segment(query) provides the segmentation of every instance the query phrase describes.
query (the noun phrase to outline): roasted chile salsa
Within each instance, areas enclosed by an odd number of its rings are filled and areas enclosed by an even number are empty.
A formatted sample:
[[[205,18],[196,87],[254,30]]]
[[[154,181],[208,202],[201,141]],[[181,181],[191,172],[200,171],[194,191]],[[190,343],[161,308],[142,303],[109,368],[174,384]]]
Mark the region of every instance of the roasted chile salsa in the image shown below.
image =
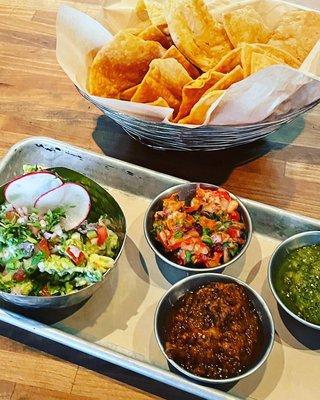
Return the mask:
[[[154,213],[153,232],[156,239],[162,246],[167,255],[175,262],[180,265],[213,268],[228,262],[238,254],[246,241],[246,228],[238,210],[239,204],[236,200],[232,199],[227,191],[221,188],[214,190],[197,187],[195,195],[189,204],[181,200],[176,192],[163,200],[163,209]]]
[[[244,372],[252,366],[261,353],[263,338],[262,326],[258,315],[247,295],[244,288],[240,285],[231,283],[212,282],[182,296],[168,315],[168,319],[164,331],[165,353],[179,365],[191,373],[203,377],[214,379],[224,379],[237,376]]]

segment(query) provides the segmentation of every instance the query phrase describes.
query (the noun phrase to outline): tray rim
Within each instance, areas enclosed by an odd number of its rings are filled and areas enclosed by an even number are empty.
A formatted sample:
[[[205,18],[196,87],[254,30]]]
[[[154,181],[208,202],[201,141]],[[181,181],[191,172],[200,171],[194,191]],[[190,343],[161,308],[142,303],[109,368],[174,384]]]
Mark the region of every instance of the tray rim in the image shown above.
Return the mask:
[[[231,400],[241,399],[236,396],[212,387],[203,386],[171,372],[146,362],[138,360],[98,344],[83,339],[71,334],[11,311],[9,311],[0,307],[0,320],[6,323],[28,331],[37,335],[51,340],[92,356],[117,365],[181,390],[207,399],[220,400],[218,399]],[[118,161],[129,169],[132,169],[146,173],[152,176],[170,181],[174,184],[189,182],[183,179],[159,172],[89,150],[61,141],[42,136],[38,136],[25,139],[18,142],[10,148],[6,155],[0,161],[0,174],[16,152],[28,145],[57,146],[76,152],[84,154],[88,154],[103,161],[111,162]],[[267,210],[275,212],[281,211],[289,216],[300,219],[307,223],[320,225],[320,221],[314,218],[308,217],[273,206],[253,200],[242,198],[247,205],[257,206],[263,204]]]
[[[75,151],[89,154],[94,157],[111,162],[118,161],[127,167],[132,168],[138,171],[144,172],[159,178],[173,181],[175,184],[192,182],[169,174],[160,172],[125,161],[106,155],[95,152],[60,140],[52,139],[50,137],[42,136],[37,136],[24,139],[12,145],[4,157],[0,159],[0,174],[1,174],[5,166],[16,151],[28,144],[52,145],[52,144],[63,147],[68,147]],[[307,222],[311,224],[320,224],[320,220],[291,211],[284,209],[265,203],[240,196],[236,196],[248,205],[257,206],[262,205],[269,210],[275,212],[281,211],[287,215]],[[203,181],[203,183],[213,183],[211,182],[207,182]]]

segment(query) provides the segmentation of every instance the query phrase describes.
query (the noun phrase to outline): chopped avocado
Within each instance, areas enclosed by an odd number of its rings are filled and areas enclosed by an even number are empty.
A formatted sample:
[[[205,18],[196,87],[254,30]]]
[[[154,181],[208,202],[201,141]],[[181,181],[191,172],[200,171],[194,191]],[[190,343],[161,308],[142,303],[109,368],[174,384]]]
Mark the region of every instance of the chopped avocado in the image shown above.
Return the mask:
[[[92,230],[87,232],[87,236],[89,239],[93,239],[97,237],[97,235],[96,231]]]
[[[29,295],[33,288],[33,285],[31,281],[29,280],[27,281],[19,282],[15,283],[15,284],[11,291],[12,293],[22,295]]]
[[[108,237],[106,243],[105,241],[106,248],[106,252],[110,257],[114,257],[115,253],[115,251],[118,247],[118,236],[110,229],[108,229]]]
[[[40,272],[45,272],[49,274],[56,274],[60,276],[66,275],[67,274],[71,274],[75,272],[82,272],[83,268],[75,266],[72,261],[68,258],[53,254],[45,260],[41,262],[38,266]]]
[[[94,270],[100,270],[104,271],[108,269],[113,267],[114,263],[113,259],[109,257],[96,254],[91,254],[88,259],[88,263],[87,264],[88,268],[92,268]]]

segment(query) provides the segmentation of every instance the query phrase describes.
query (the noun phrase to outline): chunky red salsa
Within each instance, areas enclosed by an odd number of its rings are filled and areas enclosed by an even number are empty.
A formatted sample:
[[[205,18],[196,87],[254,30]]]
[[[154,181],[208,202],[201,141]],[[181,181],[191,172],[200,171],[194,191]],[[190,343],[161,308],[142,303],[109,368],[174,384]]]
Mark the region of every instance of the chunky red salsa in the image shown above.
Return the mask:
[[[246,228],[238,210],[239,204],[236,200],[232,199],[227,191],[220,188],[215,190],[198,187],[194,196],[189,204],[181,200],[176,192],[163,200],[163,209],[154,214],[153,231],[156,239],[162,246],[167,255],[175,262],[180,265],[213,268],[229,261],[237,255],[246,241]]]
[[[238,376],[252,366],[261,353],[261,346],[263,342],[262,326],[258,315],[242,286],[234,283],[227,283],[213,282],[183,296],[173,308],[169,314],[164,333],[165,349],[167,355],[183,368],[195,375],[215,379],[223,379]]]

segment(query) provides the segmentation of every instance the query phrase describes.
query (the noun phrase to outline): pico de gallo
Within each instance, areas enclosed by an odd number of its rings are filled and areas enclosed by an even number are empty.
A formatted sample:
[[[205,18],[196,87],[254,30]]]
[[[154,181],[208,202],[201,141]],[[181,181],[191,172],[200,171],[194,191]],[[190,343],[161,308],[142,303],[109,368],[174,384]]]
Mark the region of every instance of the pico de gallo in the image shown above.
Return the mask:
[[[179,195],[175,193],[164,199],[162,210],[155,212],[152,232],[155,238],[161,245],[167,256],[179,265],[206,268],[214,268],[228,262],[238,254],[246,241],[246,227],[239,212],[239,202],[231,198],[227,191],[221,188],[215,190],[202,188],[198,186],[194,197],[189,204],[179,199]]]

